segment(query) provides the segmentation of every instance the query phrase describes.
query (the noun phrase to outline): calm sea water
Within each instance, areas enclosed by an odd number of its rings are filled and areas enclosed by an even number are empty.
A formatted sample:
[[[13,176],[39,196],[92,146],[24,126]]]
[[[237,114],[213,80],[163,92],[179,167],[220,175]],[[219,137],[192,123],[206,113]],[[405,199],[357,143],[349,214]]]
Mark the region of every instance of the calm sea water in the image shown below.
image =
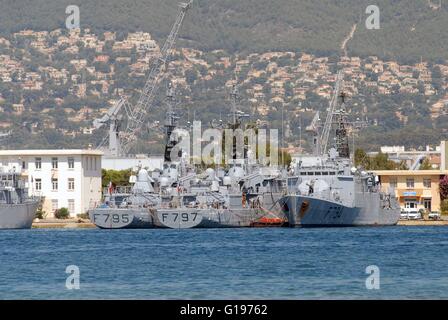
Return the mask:
[[[0,299],[244,299],[411,299],[448,298],[448,227],[393,227],[388,228],[304,229],[157,230],[120,230],[116,231],[90,230],[42,230],[0,231]],[[380,270],[380,290],[367,290],[365,284],[367,276],[365,267],[376,264]],[[80,271],[80,290],[66,290],[66,267],[70,265],[77,265]]]

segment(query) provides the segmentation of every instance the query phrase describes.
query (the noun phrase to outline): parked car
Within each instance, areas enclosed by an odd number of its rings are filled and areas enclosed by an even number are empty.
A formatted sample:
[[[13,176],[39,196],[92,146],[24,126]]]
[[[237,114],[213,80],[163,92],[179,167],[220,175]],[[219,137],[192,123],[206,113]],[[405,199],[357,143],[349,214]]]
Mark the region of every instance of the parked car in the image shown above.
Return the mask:
[[[401,219],[411,220],[415,220],[422,219],[422,216],[420,212],[416,211],[402,211],[401,214]]]
[[[435,211],[434,211],[430,213],[429,214],[429,219],[434,220],[441,220],[441,214],[439,212]]]

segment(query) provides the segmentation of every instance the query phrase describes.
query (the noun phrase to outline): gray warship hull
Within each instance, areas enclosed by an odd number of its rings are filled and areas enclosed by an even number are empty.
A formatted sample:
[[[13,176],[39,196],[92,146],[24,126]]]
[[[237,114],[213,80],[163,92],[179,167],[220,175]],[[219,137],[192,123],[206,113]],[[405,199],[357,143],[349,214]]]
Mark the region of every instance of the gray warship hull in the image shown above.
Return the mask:
[[[378,194],[365,194],[362,199],[352,207],[344,205],[338,202],[300,195],[289,195],[281,199],[283,211],[288,220],[288,224],[292,227],[344,227],[367,226],[393,226],[398,223],[400,216],[400,210],[398,204],[391,207],[383,207],[378,203],[381,203]]]
[[[164,228],[178,229],[197,228],[235,228],[250,227],[253,220],[253,212],[248,210],[238,210],[234,211],[209,209],[190,208],[180,209],[160,209],[152,211],[141,209],[126,209],[104,208],[100,208],[89,211],[90,220],[98,227],[102,229],[141,229]]]
[[[37,209],[39,205],[39,201],[31,201],[26,203],[16,204],[0,204],[0,229],[30,229],[34,220]]]
[[[157,226],[153,213],[149,210],[137,209],[133,209],[125,208],[127,209],[115,208],[97,208],[89,211],[89,217],[92,223],[93,223],[98,227],[102,229],[147,229],[156,228]]]

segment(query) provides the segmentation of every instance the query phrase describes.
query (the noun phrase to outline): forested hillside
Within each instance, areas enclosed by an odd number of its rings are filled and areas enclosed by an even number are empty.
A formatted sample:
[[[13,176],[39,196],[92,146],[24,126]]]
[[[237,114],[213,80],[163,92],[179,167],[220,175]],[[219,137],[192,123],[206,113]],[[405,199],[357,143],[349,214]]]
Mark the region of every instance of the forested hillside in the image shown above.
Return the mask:
[[[437,0],[379,0],[374,3],[381,9],[381,30],[369,30],[365,29],[366,7],[373,2],[369,0],[220,0],[196,0],[182,33],[181,45],[194,47],[203,50],[224,49],[230,52],[277,50],[306,51],[321,55],[337,54],[341,43],[354,24],[358,22],[358,27],[353,39],[349,44],[349,53],[353,55],[377,55],[381,57],[403,61],[423,59],[438,60],[448,57],[448,33],[444,31],[448,25],[448,9],[445,1],[439,9]],[[177,0],[32,0],[2,0],[0,14],[0,31],[3,35],[25,29],[42,30],[52,30],[65,26],[65,9],[67,5],[78,4],[81,11],[81,24],[83,28],[90,28],[97,33],[104,31],[147,31],[159,39],[163,39],[168,33],[175,16]]]
[[[165,76],[176,85],[182,126],[195,119],[208,123],[213,120],[226,119],[230,109],[229,94],[232,83],[236,76],[241,97],[240,108],[263,126],[282,129],[287,145],[310,147],[303,129],[313,118],[316,111],[326,112],[331,96],[337,70],[344,72],[344,90],[349,96],[347,104],[351,120],[367,124],[359,130],[355,128],[356,145],[374,151],[381,145],[390,144],[416,148],[438,143],[448,135],[448,34],[444,31],[448,24],[448,9],[445,2],[442,7],[434,0],[378,0],[375,4],[380,8],[381,26],[380,30],[366,30],[366,7],[373,3],[369,0],[196,0],[186,19]],[[177,14],[177,0],[0,0],[0,145],[4,148],[55,147],[73,148],[99,144],[108,129],[92,130],[92,121],[103,116],[120,95],[126,96],[131,103],[135,104],[145,83],[150,62],[156,58]],[[148,114],[148,124],[142,132],[142,146],[138,153],[163,151],[164,88],[164,81]],[[66,30],[66,6],[76,4],[80,7],[81,30]],[[341,43],[346,43],[347,56],[341,56]],[[9,139],[1,139],[9,131]]]

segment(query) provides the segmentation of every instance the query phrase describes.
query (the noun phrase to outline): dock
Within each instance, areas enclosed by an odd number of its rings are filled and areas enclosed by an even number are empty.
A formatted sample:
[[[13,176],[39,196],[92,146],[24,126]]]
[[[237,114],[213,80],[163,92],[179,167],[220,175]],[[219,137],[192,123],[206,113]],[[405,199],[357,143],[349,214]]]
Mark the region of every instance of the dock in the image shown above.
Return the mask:
[[[69,219],[65,220],[53,219],[45,219],[43,220],[35,221],[32,226],[32,228],[41,229],[81,229],[96,228],[96,226],[87,219]],[[401,220],[398,222],[398,226],[448,226],[448,218],[443,220]]]
[[[32,228],[41,229],[59,229],[63,228],[70,229],[77,229],[96,228],[96,226],[87,219],[68,219],[64,220],[58,219],[44,219],[42,220],[38,220],[33,223]]]
[[[398,226],[448,226],[448,220],[401,220],[398,222]]]

